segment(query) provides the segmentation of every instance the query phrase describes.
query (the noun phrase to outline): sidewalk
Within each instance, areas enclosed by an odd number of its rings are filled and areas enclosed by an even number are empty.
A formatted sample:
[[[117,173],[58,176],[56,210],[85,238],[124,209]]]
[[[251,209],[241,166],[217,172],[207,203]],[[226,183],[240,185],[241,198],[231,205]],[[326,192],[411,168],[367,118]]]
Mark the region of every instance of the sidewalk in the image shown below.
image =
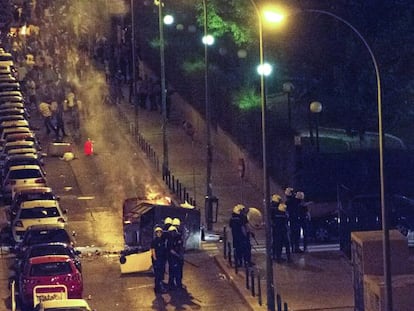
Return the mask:
[[[276,291],[288,305],[289,310],[301,311],[320,310],[350,311],[354,309],[354,301],[352,281],[352,270],[349,260],[340,252],[333,251],[316,253],[294,254],[294,262],[290,264],[274,265],[274,282]],[[206,189],[206,143],[202,140],[197,140],[193,143],[183,130],[181,117],[172,109],[167,129],[169,167],[173,175],[182,182],[195,200],[202,213],[202,223],[204,220],[204,196]],[[213,194],[219,198],[218,220],[212,228],[218,233],[222,233],[224,226],[228,226],[228,222],[233,206],[241,202],[247,206],[262,209],[262,190],[246,181],[242,186],[237,171],[233,169],[232,164],[216,151],[213,145],[215,151],[212,167]],[[256,264],[254,271],[256,276],[260,273],[261,277],[262,307],[259,303],[256,290],[256,297],[252,296],[251,290],[246,289],[245,270],[239,270],[237,275],[224,257],[222,249],[219,254],[215,256],[216,263],[246,301],[252,310],[267,310],[266,303],[266,258],[264,252],[253,252],[253,260]],[[150,144],[162,164],[163,147],[162,126],[162,117],[159,112],[140,109],[138,116],[139,133]],[[133,106],[125,100],[118,105],[120,122],[127,122],[126,126],[133,132],[135,122],[135,111]],[[264,230],[259,230],[256,234],[257,239],[264,243]],[[126,88],[123,96],[128,99]]]

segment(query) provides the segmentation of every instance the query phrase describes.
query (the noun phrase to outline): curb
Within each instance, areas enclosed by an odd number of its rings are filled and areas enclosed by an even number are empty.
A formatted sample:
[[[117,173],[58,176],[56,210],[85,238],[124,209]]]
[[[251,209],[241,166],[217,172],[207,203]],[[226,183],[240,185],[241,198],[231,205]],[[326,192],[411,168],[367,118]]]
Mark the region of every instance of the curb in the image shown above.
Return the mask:
[[[227,263],[222,259],[217,258],[221,255],[214,256],[214,260],[219,268],[223,273],[237,292],[242,299],[244,300],[251,311],[262,311],[266,310],[265,301],[261,307],[259,304],[257,298],[252,296],[250,291],[245,287],[245,283],[244,279],[245,278],[241,279],[241,274],[236,274],[232,272]],[[262,294],[262,301],[265,300]],[[238,277],[241,280],[237,280]]]

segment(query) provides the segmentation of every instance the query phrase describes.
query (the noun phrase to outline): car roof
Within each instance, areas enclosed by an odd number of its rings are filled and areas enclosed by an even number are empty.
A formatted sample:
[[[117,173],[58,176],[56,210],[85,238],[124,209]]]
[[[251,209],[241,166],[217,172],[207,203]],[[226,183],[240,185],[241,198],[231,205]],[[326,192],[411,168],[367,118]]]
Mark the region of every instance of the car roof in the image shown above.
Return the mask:
[[[28,121],[26,120],[17,120],[15,121],[4,121],[0,124],[2,128],[7,127],[28,127],[29,125]]]
[[[13,141],[5,142],[4,147],[11,146],[33,146],[36,144],[32,141],[28,140],[17,140]]]
[[[45,256],[33,257],[29,260],[31,264],[36,264],[52,262],[64,262],[71,261],[70,257],[67,255],[49,255]]]
[[[38,207],[42,207],[49,208],[56,207],[58,204],[59,203],[55,200],[33,200],[31,201],[25,201],[21,203],[20,208],[23,209],[28,209]]]
[[[78,307],[87,308],[87,310],[91,309],[86,300],[82,299],[57,299],[59,300],[54,300],[44,301],[40,303],[40,307],[41,306],[46,309],[46,308],[50,308],[71,307]]]
[[[8,151],[8,155],[23,154],[37,154],[38,152],[39,151],[35,148],[19,148],[17,149],[13,149]]]
[[[29,132],[33,132],[27,127],[17,126],[15,127],[11,127],[3,129],[3,133],[16,133]]]
[[[15,165],[17,166],[12,166],[8,169],[11,171],[17,170],[30,169],[36,169],[41,170],[40,166],[38,165]]]

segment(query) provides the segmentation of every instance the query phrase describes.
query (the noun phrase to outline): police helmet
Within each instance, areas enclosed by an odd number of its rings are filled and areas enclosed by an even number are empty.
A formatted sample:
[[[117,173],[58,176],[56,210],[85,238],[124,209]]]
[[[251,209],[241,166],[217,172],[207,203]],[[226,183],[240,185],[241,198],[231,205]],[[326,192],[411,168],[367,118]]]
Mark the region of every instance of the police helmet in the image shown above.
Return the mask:
[[[170,217],[166,217],[164,221],[164,224],[168,224],[171,225],[172,223],[172,218]]]
[[[298,191],[295,196],[295,198],[300,200],[304,200],[304,192]]]
[[[282,212],[286,212],[287,205],[283,203],[280,203],[278,206],[278,210]]]
[[[279,203],[281,200],[282,199],[280,195],[276,194],[273,194],[271,200],[272,202]]]
[[[245,206],[241,204],[236,204],[238,205],[235,205],[233,209],[233,213],[239,215],[241,212],[245,207]]]
[[[175,226],[171,225],[168,229],[169,232],[175,231],[173,232],[178,232],[178,230]]]
[[[174,218],[172,221],[172,225],[175,226],[180,226],[181,222],[179,218]]]
[[[285,190],[285,195],[288,196],[292,196],[294,191],[295,190],[291,187],[287,187]]]
[[[157,226],[154,228],[154,233],[159,232],[157,231],[161,231],[162,233],[163,229],[161,227]]]

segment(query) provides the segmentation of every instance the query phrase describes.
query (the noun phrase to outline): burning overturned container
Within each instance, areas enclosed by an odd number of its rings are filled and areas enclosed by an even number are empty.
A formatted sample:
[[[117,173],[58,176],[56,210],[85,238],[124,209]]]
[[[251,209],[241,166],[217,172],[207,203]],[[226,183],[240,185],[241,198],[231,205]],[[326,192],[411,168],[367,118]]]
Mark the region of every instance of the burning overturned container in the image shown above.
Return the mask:
[[[200,211],[189,204],[174,205],[169,199],[156,200],[152,200],[136,197],[138,198],[129,198],[124,201],[123,206],[123,229],[125,244],[125,250],[122,252],[120,260],[121,264],[121,272],[124,273],[136,272],[149,270],[151,266],[149,252],[155,226],[163,226],[166,217],[177,218],[181,221],[180,230],[183,235],[185,249],[190,250],[199,249],[201,244]]]

